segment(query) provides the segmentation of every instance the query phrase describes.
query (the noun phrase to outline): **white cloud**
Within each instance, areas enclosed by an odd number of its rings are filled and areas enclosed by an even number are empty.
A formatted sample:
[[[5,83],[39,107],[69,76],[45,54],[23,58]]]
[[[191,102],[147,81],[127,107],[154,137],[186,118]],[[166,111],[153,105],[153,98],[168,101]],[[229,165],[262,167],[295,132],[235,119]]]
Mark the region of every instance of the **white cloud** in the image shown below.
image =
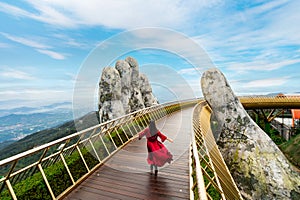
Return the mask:
[[[206,32],[200,32],[199,36],[194,37],[200,42],[211,48],[230,47],[235,48],[235,50],[248,49],[256,47],[264,48],[277,47],[278,45],[295,44],[300,44],[300,37],[298,33],[300,30],[300,26],[297,25],[300,20],[300,14],[297,9],[300,5],[299,1],[278,0],[269,2],[240,11],[236,10],[231,13],[226,12],[222,13],[221,11],[215,15],[220,17],[222,20],[208,20],[203,28],[205,28]]]
[[[48,49],[50,49],[54,48],[50,46],[39,42],[34,41],[39,39],[26,39],[28,38],[14,36],[6,33],[0,32],[0,34],[10,40],[21,44],[33,48],[40,53],[47,55],[52,58],[54,59],[61,60],[65,59],[66,57],[65,55],[54,51]]]
[[[77,75],[78,74],[70,73],[65,73],[65,74],[68,78],[69,79],[73,80],[71,81],[76,81]]]
[[[0,11],[16,16],[25,16],[30,17],[31,15],[30,13],[18,7],[14,6],[11,5],[6,3],[0,2]]]
[[[10,68],[8,68],[4,70],[1,70],[0,77],[7,79],[13,79],[28,80],[32,80],[36,78],[34,77],[28,73],[18,70]]]
[[[13,15],[17,17],[25,17],[33,19],[39,21],[55,25],[55,24],[63,26],[73,26],[73,22],[67,17],[50,6],[47,6],[47,2],[44,1],[39,4],[35,1],[35,5],[33,1],[30,3],[34,4],[36,10],[40,12],[38,14],[27,11],[16,6],[11,5],[6,3],[1,3],[0,1],[0,11]]]
[[[173,26],[181,22],[183,17],[182,8],[168,0],[168,1],[159,2],[155,1],[139,1],[135,0],[123,1],[111,1],[107,0],[97,1],[95,0],[88,3],[79,0],[53,1],[46,1],[42,5],[40,1],[29,1],[39,12],[41,21],[51,24],[59,25],[67,27],[75,27],[81,25],[86,25],[90,26],[99,25],[111,28],[122,28],[126,29],[141,26]],[[47,20],[49,19],[54,19],[51,21]],[[159,14],[164,12],[164,15]]]
[[[224,71],[230,70],[227,76],[234,77],[241,77],[240,73],[247,74],[247,80],[256,79],[258,74],[261,79],[265,76],[270,77],[280,77],[280,73],[287,67],[293,65],[300,65],[299,47],[300,43],[300,26],[298,26],[300,19],[300,13],[299,11],[300,1],[277,0],[265,3],[261,3],[259,6],[251,7],[242,11],[235,10],[229,15],[226,13],[219,13],[223,20],[208,20],[205,25],[206,32],[201,32],[193,38],[207,50],[208,54],[218,66],[224,67]],[[277,79],[266,81],[258,81],[250,82],[246,88],[237,84],[237,89],[242,87],[241,91],[251,91],[254,93],[260,90],[269,91],[283,88],[282,83],[286,83],[291,88],[284,88],[285,92],[290,90],[299,83],[298,78],[292,78],[288,79]],[[295,71],[294,76],[299,76],[298,71]]]
[[[49,50],[39,49],[36,50],[41,53],[49,56],[53,58],[54,59],[61,60],[65,59],[65,55],[61,54],[60,53]]]
[[[283,67],[294,64],[300,63],[300,59],[295,59],[297,60],[284,60],[280,62],[275,62],[262,60],[250,62],[242,63],[233,63],[227,68],[233,71],[241,72],[246,71],[269,71],[276,70]]]
[[[280,38],[282,43],[296,44],[300,44],[300,34],[296,34],[300,32],[300,26],[298,25],[300,20],[300,15],[299,11],[300,3],[299,1],[288,1],[288,3],[281,7],[267,14],[266,17],[271,20],[269,21],[272,22],[268,24],[265,29],[268,30],[268,36],[271,37],[276,38]]]
[[[10,47],[10,45],[5,43],[0,43],[0,48],[6,48]]]
[[[124,1],[120,0],[113,1],[107,0],[90,0],[89,3],[79,0],[66,0],[62,1],[58,0],[45,1],[33,0],[27,0],[28,3],[32,5],[35,10],[34,12],[27,11],[16,6],[4,3],[0,3],[0,10],[7,13],[17,16],[26,17],[40,21],[49,24],[62,27],[72,28],[79,27],[83,25],[88,26],[104,26],[110,28],[127,29],[145,26],[152,26],[175,27],[181,26],[189,20],[192,13],[202,8],[208,8],[222,4],[223,0],[205,0],[199,1],[195,0],[191,0],[187,2],[179,0],[164,0],[160,1],[152,0],[147,1],[133,0]]]
[[[276,78],[264,79],[251,81],[247,83],[243,84],[243,87],[248,88],[265,88],[277,86],[280,86],[284,84],[288,81],[289,77],[284,77],[280,78]]]
[[[248,16],[250,15],[253,16],[255,15],[255,16],[263,14],[273,10],[279,7],[283,6],[290,1],[286,0],[274,0],[276,1],[272,1],[264,3],[259,6],[254,7],[247,10],[242,14]]]
[[[88,41],[92,38],[87,37],[84,35],[80,34],[76,34],[75,38],[67,34],[63,34],[59,33],[60,34],[53,34],[52,36],[56,39],[58,39],[61,46],[73,48],[78,49],[89,50],[95,47],[99,41]]]
[[[9,101],[14,102],[18,100],[18,101],[22,102],[22,101],[26,102],[27,105],[31,105],[35,106],[51,104],[52,103],[68,101],[72,102],[72,91],[55,89],[44,89],[46,88],[40,89],[27,89],[21,88],[23,89],[19,89],[11,90],[12,89],[7,90],[1,89],[0,91],[1,101]]]
[[[40,49],[51,48],[51,46],[46,45],[39,42],[34,41],[34,39],[27,39],[22,37],[18,37],[5,33],[1,32],[3,33],[0,33],[2,35],[5,37],[10,40],[24,45],[27,46]]]
[[[75,39],[70,37],[70,36],[63,34],[56,34],[52,35],[56,38],[57,38],[62,41],[63,44],[71,47],[80,48],[86,48],[90,47],[89,45],[81,41],[79,42]]]
[[[204,70],[200,68],[184,68],[186,69],[182,69],[178,71],[179,74],[186,75],[199,75],[199,71],[200,71]]]
[[[179,32],[176,32],[172,30],[167,29],[153,28],[143,28],[139,29],[136,29],[128,33],[130,34],[125,34],[124,40],[127,41],[130,46],[134,48],[136,44],[136,48],[140,48],[141,46],[144,48],[150,48],[164,50],[172,53],[184,59],[197,67],[197,69],[205,69],[210,68],[214,66],[205,50],[192,38],[185,35]]]

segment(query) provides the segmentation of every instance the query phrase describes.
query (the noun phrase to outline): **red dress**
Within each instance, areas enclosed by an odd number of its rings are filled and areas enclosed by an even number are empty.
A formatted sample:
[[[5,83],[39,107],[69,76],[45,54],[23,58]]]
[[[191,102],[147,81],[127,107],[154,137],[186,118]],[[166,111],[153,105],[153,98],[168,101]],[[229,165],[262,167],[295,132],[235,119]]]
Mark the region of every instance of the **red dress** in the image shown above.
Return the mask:
[[[161,142],[157,140],[157,137],[160,137],[161,141],[163,142],[168,138],[159,131],[157,131],[157,133],[155,135],[151,136],[149,127],[139,134],[139,139],[143,137],[144,136],[146,136],[147,140],[147,142],[148,156],[147,161],[149,165],[155,165],[159,167],[162,167],[166,162],[170,163],[173,159],[173,156]]]

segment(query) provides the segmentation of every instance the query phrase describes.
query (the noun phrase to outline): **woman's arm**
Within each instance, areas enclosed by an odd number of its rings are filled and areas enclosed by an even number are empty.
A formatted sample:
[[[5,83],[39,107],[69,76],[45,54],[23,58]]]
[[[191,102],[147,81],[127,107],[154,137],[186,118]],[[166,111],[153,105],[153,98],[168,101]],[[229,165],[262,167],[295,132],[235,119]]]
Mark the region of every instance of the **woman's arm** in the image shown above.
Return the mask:
[[[159,131],[157,132],[159,133],[157,133],[159,137],[160,137],[162,142],[165,142],[163,141],[167,140],[172,143],[173,143],[173,140],[170,138],[169,138],[163,134]]]
[[[137,136],[139,140],[144,136],[145,136],[148,130],[148,128],[145,129],[137,135]]]
[[[173,140],[172,139],[167,137],[167,140],[172,143],[173,143]]]

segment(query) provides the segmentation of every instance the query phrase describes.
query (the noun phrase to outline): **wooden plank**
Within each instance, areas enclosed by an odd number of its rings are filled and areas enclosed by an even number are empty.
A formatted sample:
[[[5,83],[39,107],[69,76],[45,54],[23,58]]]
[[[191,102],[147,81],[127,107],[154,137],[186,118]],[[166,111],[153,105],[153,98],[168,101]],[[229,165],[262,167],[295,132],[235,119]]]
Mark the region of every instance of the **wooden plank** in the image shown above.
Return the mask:
[[[116,154],[106,163],[98,169],[86,180],[65,198],[69,200],[94,199],[140,199],[189,199],[190,195],[189,184],[189,149],[191,125],[191,113],[192,109],[187,109],[169,116],[157,122],[158,128],[167,136],[174,139],[174,144],[165,142],[165,145],[173,155],[174,160],[171,164],[167,164],[163,167],[159,168],[158,176],[149,173],[149,166],[146,161],[147,155],[146,140],[144,139],[131,142]]]

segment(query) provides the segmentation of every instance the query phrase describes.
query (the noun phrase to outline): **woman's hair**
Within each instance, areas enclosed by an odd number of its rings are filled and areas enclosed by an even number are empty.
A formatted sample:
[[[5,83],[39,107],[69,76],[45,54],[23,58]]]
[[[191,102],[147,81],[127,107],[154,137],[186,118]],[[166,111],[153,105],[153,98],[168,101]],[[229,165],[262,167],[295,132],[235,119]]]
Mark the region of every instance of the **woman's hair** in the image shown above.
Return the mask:
[[[151,136],[155,135],[156,133],[157,135],[157,131],[158,131],[156,127],[155,121],[154,120],[150,120],[149,127]]]

